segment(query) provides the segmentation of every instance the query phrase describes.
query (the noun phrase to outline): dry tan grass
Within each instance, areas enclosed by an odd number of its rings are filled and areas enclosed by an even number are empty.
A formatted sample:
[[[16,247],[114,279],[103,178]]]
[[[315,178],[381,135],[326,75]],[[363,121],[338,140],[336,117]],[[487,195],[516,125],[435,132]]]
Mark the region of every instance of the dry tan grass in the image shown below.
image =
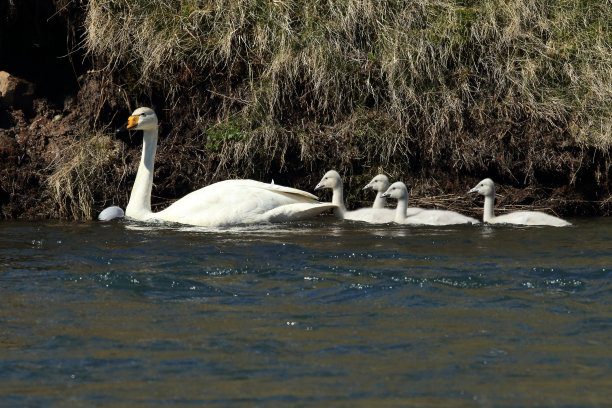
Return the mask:
[[[120,181],[114,178],[115,173],[114,168],[117,163],[123,161],[121,146],[113,137],[100,131],[91,134],[85,133],[75,136],[70,148],[63,151],[51,164],[51,173],[47,180],[48,191],[57,208],[60,217],[81,220],[92,219],[97,206],[104,200],[104,196],[117,194],[117,187]]]
[[[610,24],[612,5],[608,0],[543,2],[532,0],[412,0],[407,2],[362,0],[332,0],[324,2],[225,0],[206,2],[191,0],[93,0],[87,3],[86,46],[102,70],[120,82],[130,99],[146,100],[159,93],[171,115],[188,121],[169,129],[177,149],[183,148],[179,141],[202,151],[197,160],[201,184],[223,177],[268,177],[269,173],[294,171],[302,173],[334,167],[351,177],[380,168],[404,180],[407,174],[425,176],[428,168],[480,178],[494,174],[518,186],[550,182],[561,175],[571,184],[593,150],[608,152],[612,145],[612,32]],[[215,149],[204,148],[212,141],[209,129],[235,122],[242,137],[234,141],[231,128]],[[610,159],[601,159],[601,180],[604,184],[611,167]]]
[[[159,0],[109,0],[88,2],[87,47],[92,54],[104,58],[108,70],[128,69],[137,79],[131,86],[154,87],[161,83],[171,101],[191,86],[202,86],[227,97],[224,103],[238,103],[245,117],[257,121],[266,117],[279,118],[291,110],[337,121],[362,106],[389,113],[407,133],[416,128],[425,140],[434,159],[443,146],[459,142],[453,139],[466,127],[465,118],[496,118],[499,122],[520,120],[535,124],[546,123],[563,129],[579,142],[608,148],[611,142],[612,53],[609,15],[612,11],[609,1],[544,3],[531,0],[446,1],[418,0],[407,2],[354,0],[321,2],[225,0],[213,3],[188,0],[170,2]],[[236,77],[239,86],[231,88],[232,95],[213,79],[217,75]]]

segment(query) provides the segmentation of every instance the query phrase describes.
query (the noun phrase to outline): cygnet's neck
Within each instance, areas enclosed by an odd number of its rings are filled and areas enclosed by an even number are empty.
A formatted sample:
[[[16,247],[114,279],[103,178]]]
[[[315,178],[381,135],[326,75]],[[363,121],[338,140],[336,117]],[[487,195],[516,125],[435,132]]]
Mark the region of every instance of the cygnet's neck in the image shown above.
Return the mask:
[[[340,182],[340,184],[332,189],[332,204],[336,205],[337,209],[334,210],[334,214],[339,218],[343,218],[346,211],[346,208],[343,201],[343,186]]]
[[[407,218],[406,215],[407,210],[408,198],[407,194],[406,194],[399,198],[398,198],[395,216],[395,222],[400,223],[401,223]]]
[[[156,151],[158,136],[158,129],[143,130],[143,147],[141,159],[125,214],[129,217],[141,220],[147,219],[152,215],[151,206],[151,193],[153,181],[154,167],[154,162]]]
[[[379,191],[378,191],[372,207],[377,209],[380,208],[385,208],[386,202],[386,198],[384,197],[382,197],[383,192]]]
[[[486,222],[494,218],[495,218],[494,211],[494,207],[495,195],[494,191],[490,194],[485,196],[484,202],[483,221]]]

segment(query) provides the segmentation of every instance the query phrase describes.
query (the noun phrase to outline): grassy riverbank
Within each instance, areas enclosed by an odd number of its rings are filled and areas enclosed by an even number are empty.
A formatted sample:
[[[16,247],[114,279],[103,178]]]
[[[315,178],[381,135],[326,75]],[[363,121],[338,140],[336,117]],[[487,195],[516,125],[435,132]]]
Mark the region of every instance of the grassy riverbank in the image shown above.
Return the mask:
[[[558,213],[581,213],[581,202],[589,202],[589,213],[609,212],[612,175],[609,153],[612,145],[612,32],[609,18],[612,6],[608,1],[559,1],[499,0],[469,1],[419,0],[405,2],[348,0],[320,2],[227,0],[214,2],[145,0],[91,0],[84,5],[85,49],[95,69],[87,79],[98,84],[100,93],[87,93],[88,124],[99,129],[123,120],[133,108],[144,104],[155,108],[163,122],[155,190],[160,202],[225,177],[254,177],[311,189],[324,171],[332,167],[344,174],[350,191],[349,206],[367,198],[356,191],[380,170],[413,186],[415,201],[442,194],[461,193],[478,179],[488,176],[510,187],[535,193],[508,198],[507,204],[552,206]],[[125,206],[134,164],[114,161],[125,169],[120,201],[103,192],[88,198],[94,210],[111,202]],[[55,173],[69,174],[59,163],[73,163],[65,158],[55,162]],[[98,180],[93,172],[90,182],[105,185],[112,180]],[[66,202],[56,198],[55,207],[71,208]],[[138,141],[129,139],[126,146],[137,150]],[[474,205],[470,200],[463,209],[469,211]],[[78,190],[63,196],[79,197]],[[448,204],[458,206],[462,196]],[[118,188],[102,188],[115,194]],[[556,205],[546,200],[555,195]],[[74,211],[58,213],[73,216]]]
[[[505,137],[512,130],[527,130],[542,138],[556,132],[571,142],[608,148],[612,142],[612,82],[612,65],[610,15],[612,8],[607,1],[536,2],[527,0],[497,1],[340,1],[318,2],[280,1],[260,2],[229,0],[212,3],[189,0],[170,2],[158,0],[139,1],[109,0],[89,2],[86,22],[88,51],[106,63],[103,69],[123,75],[129,94],[161,91],[172,108],[196,95],[207,103],[194,114],[249,133],[265,124],[297,130],[305,119],[322,124],[340,124],[356,116],[395,124],[393,140],[401,139],[406,148],[418,143],[429,149],[432,160],[442,158],[442,153],[466,134],[492,140]],[[452,157],[457,164],[471,168],[475,161],[460,154]],[[526,132],[512,132],[519,138]]]

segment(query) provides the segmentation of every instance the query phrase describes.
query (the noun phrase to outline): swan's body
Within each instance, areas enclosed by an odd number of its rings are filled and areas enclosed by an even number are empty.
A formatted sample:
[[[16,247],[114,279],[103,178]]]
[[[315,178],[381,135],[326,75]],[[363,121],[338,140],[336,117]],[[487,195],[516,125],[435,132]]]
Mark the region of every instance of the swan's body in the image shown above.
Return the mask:
[[[388,223],[393,221],[394,217],[394,210],[385,208],[363,208],[353,211],[347,211],[343,199],[343,186],[340,175],[334,170],[329,170],[323,177],[319,183],[315,188],[315,190],[323,189],[327,188],[332,190],[332,204],[336,206],[334,213],[337,217],[341,219],[366,222],[371,223]]]
[[[318,203],[316,196],[301,190],[250,180],[227,180],[210,185],[186,195],[162,211],[153,214],[150,202],[153,178],[153,172],[158,134],[158,122],[155,113],[150,108],[138,108],[130,117],[126,126],[128,129],[143,130],[143,149],[140,163],[125,214],[129,218],[142,221],[166,221],[201,226],[224,226],[242,224],[291,221],[309,218],[336,206],[331,204]]]
[[[389,223],[393,221],[394,210],[385,208],[381,209],[365,208],[361,208],[356,210],[350,211],[346,211],[344,214],[344,220],[358,221],[370,223],[375,224],[380,224]]]
[[[406,216],[406,211],[408,200],[408,192],[404,183],[395,181],[383,195],[385,197],[394,198],[398,200],[394,221],[401,224],[432,225],[478,224],[478,220],[453,211],[443,210],[423,210],[412,216]]]
[[[483,217],[483,222],[494,224],[538,225],[545,226],[556,226],[558,227],[571,225],[572,224],[562,219],[542,212],[534,211],[518,211],[495,217],[494,210],[495,188],[494,183],[489,177],[478,183],[475,187],[471,189],[468,193],[479,193],[485,197]]]
[[[383,195],[388,189],[390,184],[389,180],[387,176],[383,174],[379,174],[372,179],[363,189],[371,189],[377,192],[375,200],[373,204],[372,208],[386,208],[386,197],[383,197]],[[409,216],[414,215],[424,210],[423,208],[414,207],[410,207],[406,209],[406,215]]]

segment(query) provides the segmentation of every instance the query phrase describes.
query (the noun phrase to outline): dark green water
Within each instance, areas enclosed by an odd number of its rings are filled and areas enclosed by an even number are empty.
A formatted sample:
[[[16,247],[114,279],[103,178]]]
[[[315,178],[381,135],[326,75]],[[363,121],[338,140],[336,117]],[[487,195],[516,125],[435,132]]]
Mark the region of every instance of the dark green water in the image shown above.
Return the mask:
[[[139,407],[162,406],[249,407],[605,407],[612,405],[612,219],[574,220],[571,228],[441,227],[369,226],[321,219],[306,223],[227,229],[219,231],[142,225],[128,222],[100,223],[0,222],[0,407]]]

